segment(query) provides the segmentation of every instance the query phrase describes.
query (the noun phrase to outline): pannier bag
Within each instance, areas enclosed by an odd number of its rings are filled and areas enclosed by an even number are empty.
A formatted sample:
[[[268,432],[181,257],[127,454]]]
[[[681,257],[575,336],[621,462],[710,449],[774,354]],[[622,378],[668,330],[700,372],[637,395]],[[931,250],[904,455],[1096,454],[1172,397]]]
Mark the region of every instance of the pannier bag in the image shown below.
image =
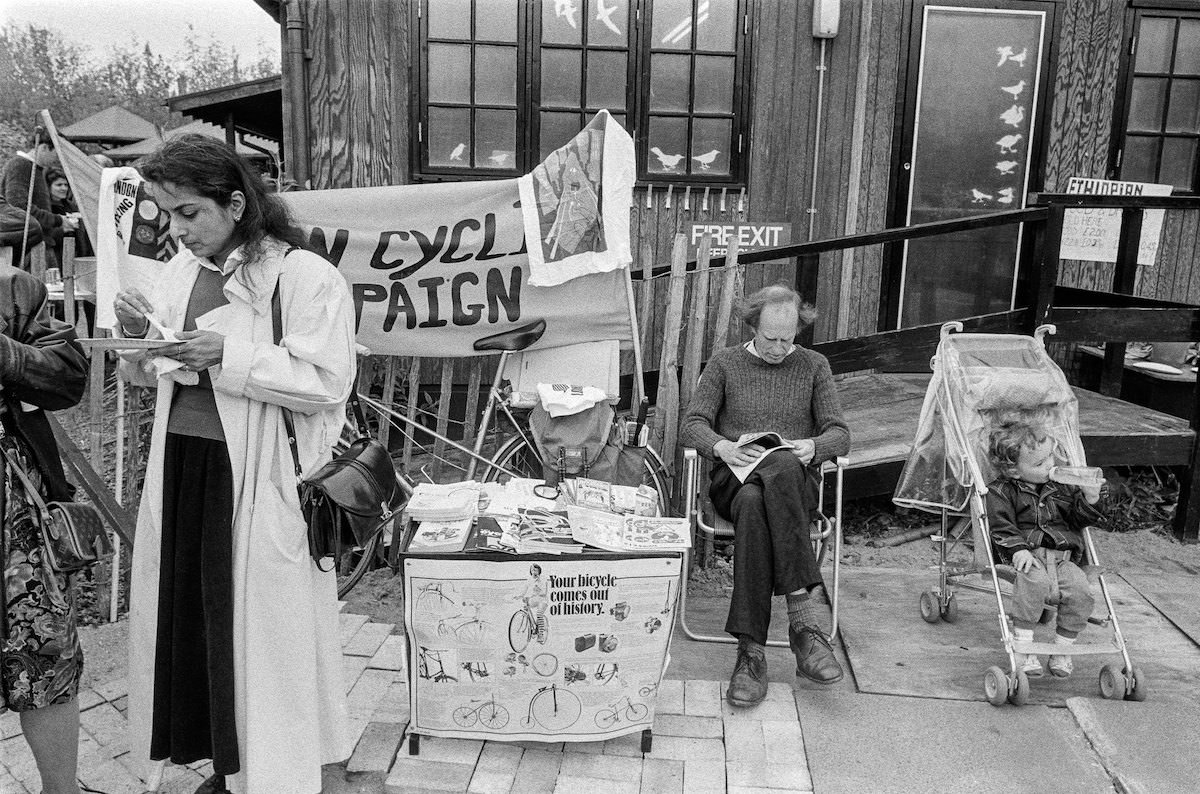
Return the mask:
[[[534,442],[542,460],[543,476],[547,483],[555,485],[565,478],[587,477],[620,485],[637,486],[642,484],[644,472],[644,452],[642,448],[625,442],[625,434],[614,422],[614,411],[610,405],[602,402],[575,414],[553,417],[539,404],[530,411],[529,422]]]

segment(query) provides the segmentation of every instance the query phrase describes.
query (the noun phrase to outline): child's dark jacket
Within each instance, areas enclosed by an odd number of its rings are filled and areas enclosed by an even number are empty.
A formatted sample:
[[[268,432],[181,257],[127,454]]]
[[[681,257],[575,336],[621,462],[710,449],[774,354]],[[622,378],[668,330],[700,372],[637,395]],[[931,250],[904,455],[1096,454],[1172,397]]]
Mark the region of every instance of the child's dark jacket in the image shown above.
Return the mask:
[[[1087,559],[1081,532],[1084,527],[1103,523],[1104,516],[1098,505],[1089,505],[1080,489],[1053,482],[1037,485],[1021,480],[1000,478],[989,485],[987,500],[991,539],[1002,561],[1008,563],[1016,552],[1041,547],[1057,550],[1071,550],[1073,560],[1078,563]]]

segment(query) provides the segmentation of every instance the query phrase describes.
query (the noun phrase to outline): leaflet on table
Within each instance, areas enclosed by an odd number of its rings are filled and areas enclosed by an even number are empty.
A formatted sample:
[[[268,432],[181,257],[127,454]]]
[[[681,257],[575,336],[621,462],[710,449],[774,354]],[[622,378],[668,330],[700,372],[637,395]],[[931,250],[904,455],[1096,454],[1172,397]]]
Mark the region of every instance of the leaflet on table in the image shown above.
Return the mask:
[[[523,559],[438,558],[418,557],[404,559],[404,622],[408,638],[408,674],[412,730],[429,735],[498,740],[597,741],[651,727],[678,595],[681,558],[673,556],[613,560],[570,556],[533,563]]]
[[[644,484],[637,487],[617,485],[604,481],[581,477],[564,480],[561,485],[564,506],[573,505],[611,511],[615,513],[633,513],[638,515],[653,516],[658,512],[658,493],[653,487]]]
[[[454,521],[422,521],[414,532],[406,550],[412,552],[454,552],[462,550],[470,532],[474,520],[470,518]]]
[[[519,518],[515,525],[516,548],[519,553],[549,553],[553,554],[580,553],[584,546],[573,539],[570,524],[565,514],[538,508],[520,510]]]
[[[417,483],[405,508],[408,517],[417,521],[455,521],[472,518],[478,513],[480,497],[480,483],[472,481],[451,483]]]
[[[611,551],[658,551],[681,550],[690,548],[690,522],[685,518],[653,517],[617,514],[612,512],[577,506],[568,506],[567,511],[573,538],[580,543]]]
[[[767,456],[770,452],[779,449],[786,449],[792,446],[777,433],[773,432],[744,433],[737,442],[737,447],[742,448],[754,445],[763,447],[765,451],[750,464],[743,466],[729,466],[730,470],[738,478],[740,482],[744,482],[749,475]]]
[[[494,552],[517,553],[515,546],[506,544],[504,538],[504,530],[498,520],[491,516],[480,516],[476,520],[463,548],[463,552]]]

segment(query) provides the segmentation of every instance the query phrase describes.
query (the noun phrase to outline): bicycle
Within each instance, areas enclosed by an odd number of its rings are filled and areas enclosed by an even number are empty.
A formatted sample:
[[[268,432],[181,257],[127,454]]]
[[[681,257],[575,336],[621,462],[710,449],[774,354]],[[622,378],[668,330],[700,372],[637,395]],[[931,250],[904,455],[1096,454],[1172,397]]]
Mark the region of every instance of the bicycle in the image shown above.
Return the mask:
[[[439,581],[421,585],[415,598],[415,610],[427,614],[436,614],[440,605],[444,602],[453,608],[457,603],[443,592],[444,583]],[[431,607],[430,603],[431,599],[435,602]]]
[[[648,709],[644,704],[632,702],[628,695],[624,697],[597,712],[594,719],[596,726],[602,729],[610,728],[621,721],[623,711],[625,720],[631,722],[637,722],[645,718],[648,714]]]
[[[452,620],[466,616],[460,614],[438,618],[435,629],[438,636],[443,637],[452,634],[463,644],[476,646],[487,644],[492,623],[476,618],[471,618],[456,626],[451,624]]]
[[[461,667],[465,671],[472,682],[482,678],[487,678],[489,674],[486,662],[482,661],[476,662],[465,662],[461,663]]]
[[[580,699],[573,693],[554,684],[541,688],[531,697],[527,715],[522,720],[522,726],[531,727],[535,724],[552,731],[564,730],[574,724],[581,714],[582,706]]]
[[[469,703],[479,703],[475,706],[465,705],[455,709],[452,716],[456,724],[464,728],[473,727],[478,721],[491,730],[500,730],[509,722],[509,713],[507,709],[495,701],[494,693],[490,693],[488,700],[470,700]]]
[[[536,320],[523,326],[476,340],[473,348],[479,353],[500,352],[500,357],[475,434],[473,447],[467,447],[366,394],[359,394],[362,405],[372,408],[381,422],[385,421],[401,433],[413,439],[418,431],[465,455],[468,461],[465,467],[453,464],[464,472],[465,479],[474,479],[479,466],[484,466],[483,482],[506,482],[508,478],[518,477],[543,480],[543,470],[541,457],[524,420],[514,413],[523,410],[511,402],[503,387],[505,368],[510,354],[526,349],[538,341],[545,330],[545,320]],[[386,531],[378,533],[364,546],[345,549],[337,562],[339,598],[343,598],[362,578],[380,555],[380,550],[395,533]],[[665,462],[651,446],[645,446],[643,481],[657,490],[660,514],[670,515],[670,480]],[[499,414],[505,418],[513,434],[489,456],[483,454],[484,442],[499,425],[492,425]],[[406,499],[410,496],[415,484],[407,474],[398,471],[397,478]],[[338,451],[349,444],[357,429],[348,421]]]
[[[510,620],[508,632],[509,643],[514,652],[520,653],[526,649],[531,641],[536,638],[539,644],[545,644],[549,636],[549,623],[543,614],[536,614],[529,603],[529,599],[522,596],[523,606],[513,614]]]
[[[441,656],[442,650],[433,650],[420,646],[418,664],[420,678],[437,683],[452,681],[456,682],[458,679],[446,672]],[[431,662],[437,662],[437,671],[433,670]]]

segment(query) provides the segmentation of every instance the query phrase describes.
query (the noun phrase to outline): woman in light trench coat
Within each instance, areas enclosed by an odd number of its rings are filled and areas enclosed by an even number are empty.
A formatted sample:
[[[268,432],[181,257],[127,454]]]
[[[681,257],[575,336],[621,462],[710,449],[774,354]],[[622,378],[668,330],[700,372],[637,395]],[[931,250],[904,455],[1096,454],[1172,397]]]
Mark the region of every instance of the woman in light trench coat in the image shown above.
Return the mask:
[[[162,336],[153,319],[183,340],[138,356],[127,353],[123,365],[132,381],[158,386],[150,455],[139,515],[132,571],[129,686],[133,757],[187,763],[211,757],[215,774],[201,790],[256,794],[314,794],[321,789],[321,764],[344,760],[349,753],[346,703],[343,689],[334,572],[321,572],[310,558],[280,406],[293,410],[300,458],[306,473],[326,462],[341,428],[355,364],[353,308],[345,280],[319,256],[293,247],[303,242],[277,195],[266,192],[260,177],[224,143],[201,136],[181,136],[166,142],[140,166],[181,247],[147,294],[131,289],[118,293],[114,306],[124,336]],[[271,301],[278,282],[283,335],[280,345],[274,344]]]

